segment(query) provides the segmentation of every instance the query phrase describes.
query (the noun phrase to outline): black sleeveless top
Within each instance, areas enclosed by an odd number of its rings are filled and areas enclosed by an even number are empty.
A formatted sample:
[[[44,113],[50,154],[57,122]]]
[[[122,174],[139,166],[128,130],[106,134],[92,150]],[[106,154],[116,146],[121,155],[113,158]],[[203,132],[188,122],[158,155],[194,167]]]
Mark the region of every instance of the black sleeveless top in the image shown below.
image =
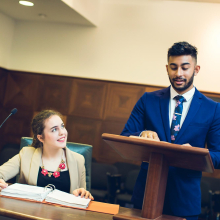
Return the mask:
[[[41,173],[42,169],[43,168],[39,167],[38,178],[37,182],[37,186],[45,187],[46,186],[49,184],[53,184],[56,188],[57,189],[65,192],[70,193],[70,181],[69,170],[64,171],[60,172],[60,176],[56,178],[52,175],[50,178],[48,175],[45,176]],[[50,172],[52,171],[47,171]]]

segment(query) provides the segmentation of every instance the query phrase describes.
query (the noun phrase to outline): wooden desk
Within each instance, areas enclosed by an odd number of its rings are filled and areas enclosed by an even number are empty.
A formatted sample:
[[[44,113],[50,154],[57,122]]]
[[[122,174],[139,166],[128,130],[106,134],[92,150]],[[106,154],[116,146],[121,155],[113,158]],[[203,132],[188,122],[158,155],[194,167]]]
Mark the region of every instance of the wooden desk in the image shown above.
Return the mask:
[[[3,216],[4,216],[21,220],[28,220],[26,219],[34,220],[38,219],[39,220],[45,220],[49,219],[58,220],[99,220],[112,220],[113,215],[94,212],[75,209],[69,208],[60,207],[46,204],[31,202],[23,201],[14,199],[4,198],[0,197],[0,220],[2,215]],[[133,209],[129,209],[120,207],[119,212],[124,214],[125,213],[129,212]]]

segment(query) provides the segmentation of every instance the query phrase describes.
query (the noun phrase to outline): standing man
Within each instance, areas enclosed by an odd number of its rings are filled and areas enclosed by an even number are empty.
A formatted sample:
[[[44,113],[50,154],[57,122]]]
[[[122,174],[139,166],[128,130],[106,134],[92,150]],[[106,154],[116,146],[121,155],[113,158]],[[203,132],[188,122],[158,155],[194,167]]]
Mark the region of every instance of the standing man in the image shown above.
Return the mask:
[[[197,147],[205,148],[206,142],[215,168],[220,168],[220,104],[215,102],[201,94],[193,85],[194,76],[198,75],[200,67],[197,63],[197,48],[186,42],[177,42],[168,51],[168,64],[166,68],[171,85],[167,88],[157,91],[144,94],[136,104],[121,134],[125,136],[135,135],[149,139],[154,139],[182,145],[186,144]],[[201,197],[200,184],[202,173],[197,171],[174,167],[170,167],[168,177],[166,193],[163,212],[165,214],[184,217],[188,220],[197,220],[201,210]],[[135,186],[132,198],[135,208],[141,209],[143,200],[148,167],[148,163],[143,162]]]

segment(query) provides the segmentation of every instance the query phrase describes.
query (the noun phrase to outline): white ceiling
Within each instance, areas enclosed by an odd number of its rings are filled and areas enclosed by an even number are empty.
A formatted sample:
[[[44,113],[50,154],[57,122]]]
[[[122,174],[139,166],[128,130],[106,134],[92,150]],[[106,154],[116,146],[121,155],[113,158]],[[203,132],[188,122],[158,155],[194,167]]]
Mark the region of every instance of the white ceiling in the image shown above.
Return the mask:
[[[17,20],[39,21],[52,22],[59,22],[73,24],[85,25],[94,26],[94,24],[81,15],[76,11],[60,0],[28,0],[36,4],[32,7],[25,6],[18,4],[19,0],[0,0],[0,12],[13,18]],[[43,18],[38,15],[41,14],[45,14],[47,18]]]
[[[61,0],[28,0],[35,4],[34,7],[23,6],[18,3],[19,0],[0,0],[0,12],[13,18],[13,19],[20,20],[36,21],[51,22],[58,22],[72,24],[92,26],[95,26],[94,23],[87,19],[72,8],[70,7]],[[184,1],[199,2],[216,3],[220,3],[220,0],[171,0],[174,1]],[[46,18],[43,18],[38,15],[42,14],[46,15]],[[111,2],[111,0],[101,0],[104,2],[106,1]],[[156,1],[154,0],[145,0],[148,1]],[[167,0],[163,0],[161,1],[165,1]]]

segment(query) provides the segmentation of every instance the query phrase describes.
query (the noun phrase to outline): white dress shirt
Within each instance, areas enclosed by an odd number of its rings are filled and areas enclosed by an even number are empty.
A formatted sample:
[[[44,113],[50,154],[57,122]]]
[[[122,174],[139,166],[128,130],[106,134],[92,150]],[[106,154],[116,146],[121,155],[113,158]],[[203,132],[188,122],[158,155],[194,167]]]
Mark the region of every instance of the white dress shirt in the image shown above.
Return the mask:
[[[183,109],[180,124],[180,129],[185,119],[191,104],[193,96],[195,92],[195,88],[194,86],[191,90],[181,95],[187,100],[184,102],[183,103]],[[170,86],[170,94],[169,111],[169,116],[170,128],[172,122],[174,111],[175,111],[176,101],[174,98],[175,96],[180,95],[172,88],[174,87]]]

